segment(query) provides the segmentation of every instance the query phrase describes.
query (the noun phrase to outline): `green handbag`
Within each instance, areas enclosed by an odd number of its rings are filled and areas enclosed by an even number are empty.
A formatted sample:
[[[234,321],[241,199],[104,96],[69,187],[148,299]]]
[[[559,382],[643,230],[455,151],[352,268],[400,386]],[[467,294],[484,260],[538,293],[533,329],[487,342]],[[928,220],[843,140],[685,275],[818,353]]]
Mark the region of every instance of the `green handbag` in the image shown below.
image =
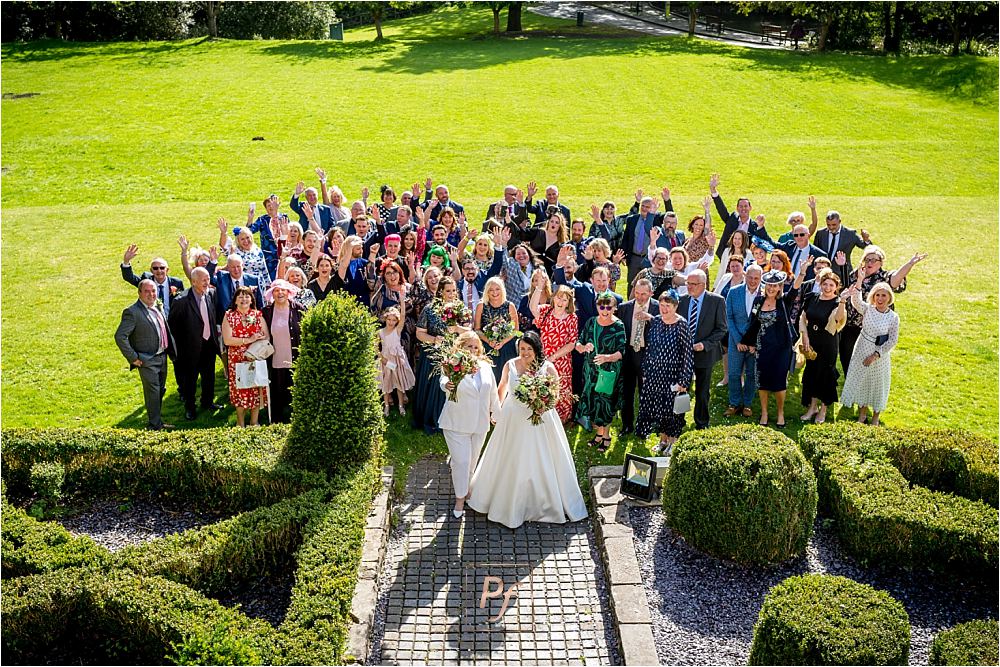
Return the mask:
[[[611,395],[614,390],[618,374],[617,370],[607,370],[596,364],[597,370],[597,381],[594,389],[599,393],[606,395]],[[594,333],[595,355],[597,352],[597,341],[598,339],[597,330],[598,325],[595,317],[594,324]]]

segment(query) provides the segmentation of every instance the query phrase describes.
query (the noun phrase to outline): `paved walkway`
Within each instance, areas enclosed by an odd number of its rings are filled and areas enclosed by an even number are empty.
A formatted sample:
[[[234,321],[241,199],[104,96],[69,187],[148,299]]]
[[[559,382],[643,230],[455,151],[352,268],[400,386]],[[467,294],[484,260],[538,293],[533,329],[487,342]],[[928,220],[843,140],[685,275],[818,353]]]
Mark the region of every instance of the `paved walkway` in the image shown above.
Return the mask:
[[[561,525],[531,523],[513,531],[469,510],[461,521],[452,517],[453,498],[448,463],[424,458],[410,470],[401,518],[409,527],[403,547],[388,555],[382,577],[389,577],[387,597],[380,606],[385,617],[381,643],[374,646],[371,662],[385,664],[433,663],[438,664],[617,664],[617,654],[607,608],[603,569],[597,556],[589,520]]]
[[[634,3],[603,3],[603,6],[588,3],[574,2],[543,2],[527,6],[529,11],[554,18],[575,19],[577,11],[583,11],[585,15],[585,22],[594,22],[654,35],[686,35],[688,30],[687,20],[673,16],[668,21],[663,15],[649,7],[644,7],[638,16],[629,7]],[[707,40],[743,46],[751,48],[789,50],[790,46],[781,46],[776,43],[762,42],[760,36],[728,30],[723,30],[721,35],[707,32],[704,24],[699,24],[696,33],[696,37]]]

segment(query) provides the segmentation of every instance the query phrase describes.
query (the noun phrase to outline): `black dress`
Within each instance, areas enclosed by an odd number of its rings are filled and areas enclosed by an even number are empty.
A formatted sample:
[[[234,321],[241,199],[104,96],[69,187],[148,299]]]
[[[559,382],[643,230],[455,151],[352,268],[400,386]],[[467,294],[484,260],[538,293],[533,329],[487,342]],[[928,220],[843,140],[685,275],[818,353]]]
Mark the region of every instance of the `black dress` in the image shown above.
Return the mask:
[[[805,301],[804,309],[809,343],[817,355],[816,360],[807,360],[802,378],[802,404],[808,407],[814,397],[829,407],[838,400],[837,385],[839,374],[836,367],[840,336],[839,332],[831,336],[825,329],[831,315],[838,307],[839,302],[837,298],[826,300],[820,299],[818,295],[810,295]]]
[[[422,429],[428,434],[440,432],[438,422],[447,397],[439,383],[439,374],[432,361],[429,352],[433,347],[422,343],[422,349],[416,370],[416,391],[412,410],[414,427]],[[425,329],[430,336],[444,336],[448,328],[435,310],[436,300],[423,309],[416,327]]]
[[[756,382],[758,389],[769,392],[786,391],[788,374],[791,366],[792,348],[797,338],[794,303],[799,290],[793,288],[777,301],[775,311],[762,311],[765,296],[757,296],[752,307],[749,326],[741,342],[756,348]]]

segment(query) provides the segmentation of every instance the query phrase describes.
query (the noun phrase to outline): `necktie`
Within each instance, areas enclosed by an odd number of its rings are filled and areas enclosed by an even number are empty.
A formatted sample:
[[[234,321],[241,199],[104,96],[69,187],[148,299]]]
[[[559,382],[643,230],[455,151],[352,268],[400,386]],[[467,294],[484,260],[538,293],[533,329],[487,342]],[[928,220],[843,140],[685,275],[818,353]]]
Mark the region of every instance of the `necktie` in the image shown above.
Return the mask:
[[[473,294],[474,285],[472,281],[466,281],[466,290],[467,306],[470,310],[474,309],[474,292]]]
[[[797,275],[799,266],[801,252],[801,248],[797,248],[794,254],[793,258],[792,267],[792,271],[793,275]]]
[[[200,315],[203,321],[203,325],[202,336],[203,340],[209,340],[211,335],[209,317],[205,295],[202,295],[197,297],[199,304]]]
[[[633,315],[633,331],[632,348],[638,353],[643,346],[643,335],[645,322],[634,317]],[[640,307],[637,303],[634,307],[637,313]]]
[[[154,307],[151,311],[154,313],[153,318],[156,322],[159,336],[159,350],[164,350],[168,347],[167,342],[167,334],[165,324],[163,319],[163,315],[159,310]]]
[[[698,323],[699,310],[698,301],[697,299],[691,298],[689,313],[689,329],[692,342],[694,341]]]
[[[164,313],[169,313],[169,300],[166,294],[164,284],[159,284],[158,287],[158,296],[163,305]]]
[[[832,260],[833,256],[834,250],[837,246],[837,237],[840,232],[835,232],[831,234],[831,238],[828,250],[828,255]]]

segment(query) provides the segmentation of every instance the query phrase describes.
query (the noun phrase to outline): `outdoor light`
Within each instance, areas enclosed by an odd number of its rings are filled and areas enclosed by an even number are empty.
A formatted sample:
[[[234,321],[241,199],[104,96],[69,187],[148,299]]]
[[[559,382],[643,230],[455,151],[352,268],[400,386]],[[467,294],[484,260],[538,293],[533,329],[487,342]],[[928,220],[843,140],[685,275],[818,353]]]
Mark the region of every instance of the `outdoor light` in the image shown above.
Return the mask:
[[[622,475],[620,492],[625,496],[644,501],[650,501],[657,496],[662,486],[663,480],[669,464],[669,457],[644,457],[632,454],[626,454]]]

